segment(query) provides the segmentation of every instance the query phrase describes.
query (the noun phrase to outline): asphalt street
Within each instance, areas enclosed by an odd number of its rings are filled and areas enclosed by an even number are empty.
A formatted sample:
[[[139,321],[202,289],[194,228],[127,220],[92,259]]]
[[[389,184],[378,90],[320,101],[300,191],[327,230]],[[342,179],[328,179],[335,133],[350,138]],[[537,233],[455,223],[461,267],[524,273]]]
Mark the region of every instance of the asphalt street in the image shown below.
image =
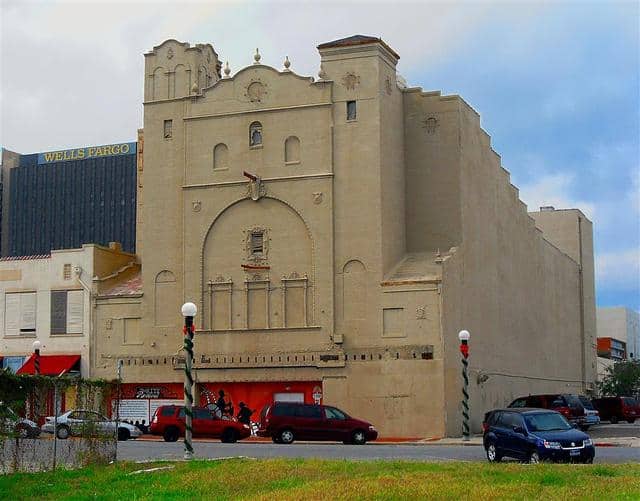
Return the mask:
[[[310,458],[333,459],[377,460],[451,461],[486,461],[484,450],[482,446],[455,446],[386,444],[382,445],[371,443],[361,446],[326,443],[296,443],[289,445],[284,445],[269,443],[247,443],[225,444],[213,441],[199,441],[194,443],[195,457],[211,459],[243,456],[254,458]],[[120,443],[118,447],[118,457],[122,460],[142,461],[147,460],[177,460],[183,457],[183,442],[169,443],[154,441],[129,441]],[[640,447],[599,447],[596,451],[596,463],[619,463],[640,461]]]

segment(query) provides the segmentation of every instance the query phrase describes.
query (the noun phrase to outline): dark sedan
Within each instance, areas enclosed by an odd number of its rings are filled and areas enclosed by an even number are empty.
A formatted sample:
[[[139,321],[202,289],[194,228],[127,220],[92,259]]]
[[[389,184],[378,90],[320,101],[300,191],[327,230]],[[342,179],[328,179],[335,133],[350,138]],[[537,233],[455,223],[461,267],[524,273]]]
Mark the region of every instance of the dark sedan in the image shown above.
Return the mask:
[[[517,409],[499,409],[489,412],[486,417],[483,443],[489,462],[498,462],[504,457],[511,457],[533,463],[537,463],[541,461],[554,461],[592,463],[595,455],[595,449],[591,439],[586,433],[573,428],[571,424],[558,412],[540,409],[523,408]]]

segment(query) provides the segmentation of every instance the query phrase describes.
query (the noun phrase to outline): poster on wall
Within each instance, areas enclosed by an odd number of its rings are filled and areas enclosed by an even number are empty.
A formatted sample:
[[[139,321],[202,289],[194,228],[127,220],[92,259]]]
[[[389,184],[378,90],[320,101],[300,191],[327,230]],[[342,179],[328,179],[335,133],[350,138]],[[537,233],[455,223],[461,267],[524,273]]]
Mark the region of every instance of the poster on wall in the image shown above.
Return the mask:
[[[149,401],[146,399],[120,399],[119,416],[120,421],[127,421],[133,423],[137,421],[141,423],[143,419],[147,424],[149,421]],[[112,401],[113,410],[113,414],[115,417],[117,406],[117,400]]]

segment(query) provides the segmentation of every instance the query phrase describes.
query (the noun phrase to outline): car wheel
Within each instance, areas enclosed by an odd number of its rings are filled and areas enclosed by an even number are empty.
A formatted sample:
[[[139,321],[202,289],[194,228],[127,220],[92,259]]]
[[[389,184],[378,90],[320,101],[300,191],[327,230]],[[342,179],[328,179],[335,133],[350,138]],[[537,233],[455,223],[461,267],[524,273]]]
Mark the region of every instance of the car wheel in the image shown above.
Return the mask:
[[[617,416],[613,415],[610,418],[610,422],[613,424],[617,424],[619,420]]]
[[[166,442],[175,442],[178,440],[179,436],[179,430],[175,427],[172,426],[164,430],[163,437]]]
[[[280,442],[281,443],[285,444],[289,444],[293,443],[294,439],[294,435],[293,431],[289,429],[285,429],[280,432],[278,437]]]
[[[70,429],[65,425],[59,425],[56,432],[56,435],[58,439],[67,439],[70,435]]]
[[[221,442],[226,443],[233,443],[237,442],[237,438],[238,439],[236,430],[235,430],[231,428],[228,428],[224,430],[224,431],[221,438]]]
[[[364,431],[362,430],[355,430],[352,434],[351,439],[351,443],[358,445],[364,445],[366,442],[366,436]]]
[[[29,432],[28,427],[23,424],[19,424],[16,428],[16,432],[19,438],[21,439],[25,439],[29,437]]]
[[[594,458],[588,458],[583,461],[584,464],[592,464],[594,460]]]
[[[635,418],[633,419],[627,419],[627,421],[629,424],[633,424],[635,422]]]
[[[130,437],[130,432],[128,429],[124,428],[118,428],[118,440],[121,441],[127,441]]]
[[[539,454],[537,451],[533,451],[529,454],[528,459],[528,463],[531,464],[539,464],[541,461]]]
[[[489,462],[500,462],[502,458],[502,456],[499,452],[494,442],[489,442],[486,448],[486,455]]]

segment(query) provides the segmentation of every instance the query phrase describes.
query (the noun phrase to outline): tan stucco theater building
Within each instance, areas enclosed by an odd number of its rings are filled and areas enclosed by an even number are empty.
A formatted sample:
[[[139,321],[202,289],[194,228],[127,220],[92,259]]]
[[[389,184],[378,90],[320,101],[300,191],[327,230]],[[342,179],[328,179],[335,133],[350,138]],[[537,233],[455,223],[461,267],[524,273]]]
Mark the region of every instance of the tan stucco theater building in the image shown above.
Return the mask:
[[[461,385],[458,330],[470,330],[470,391],[473,429],[478,430],[484,411],[525,393],[591,391],[595,376],[595,330],[592,225],[579,210],[547,210],[529,215],[480,122],[479,116],[462,98],[398,85],[395,51],[378,38],[356,36],[319,45],[320,78],[296,75],[287,58],[282,70],[263,65],[257,53],[254,63],[232,74],[210,44],[192,46],[169,39],[145,55],[144,127],[139,144],[137,252],[142,263],[141,276],[130,276],[96,298],[95,377],[113,378],[117,361],[124,360],[125,398],[176,400],[182,398],[183,362],[180,306],[187,300],[198,304],[195,365],[198,397],[204,404],[223,389],[236,407],[241,399],[254,409],[273,399],[329,403],[376,424],[382,436],[433,437],[461,434],[460,409]]]

